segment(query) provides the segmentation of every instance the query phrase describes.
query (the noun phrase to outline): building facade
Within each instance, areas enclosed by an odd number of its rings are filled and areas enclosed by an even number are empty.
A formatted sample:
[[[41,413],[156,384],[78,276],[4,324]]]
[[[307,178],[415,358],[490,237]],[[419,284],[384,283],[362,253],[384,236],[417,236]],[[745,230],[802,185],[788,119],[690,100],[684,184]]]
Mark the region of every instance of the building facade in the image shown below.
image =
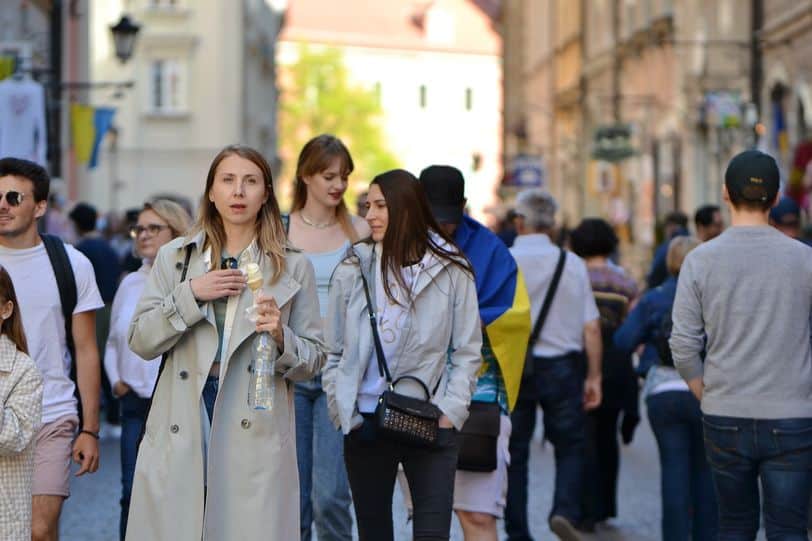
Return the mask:
[[[281,67],[296,62],[302,43],[314,48],[333,48],[340,51],[353,84],[377,92],[382,111],[381,121],[387,145],[403,167],[416,175],[426,166],[439,163],[456,166],[465,174],[468,203],[473,214],[481,219],[492,202],[501,174],[501,40],[492,18],[494,2],[458,0],[439,0],[432,2],[414,2],[410,0],[323,2],[316,0],[294,0],[289,4],[284,31],[280,39],[278,60]],[[286,160],[295,160],[297,156],[285,156]]]
[[[147,198],[159,193],[172,193],[188,198],[196,206],[203,191],[208,167],[215,154],[228,144],[239,143],[258,148],[272,164],[278,163],[276,130],[277,90],[274,58],[277,37],[281,27],[284,2],[267,0],[240,0],[232,2],[217,0],[135,0],[123,3],[118,0],[93,0],[91,74],[94,81],[133,81],[132,89],[94,92],[92,103],[116,108],[113,133],[103,145],[100,165],[82,178],[81,192],[84,198],[103,208],[114,210],[138,206]],[[124,6],[141,26],[133,58],[123,65],[116,59],[108,29],[119,17]]]
[[[506,54],[523,54],[522,62],[505,58],[506,67],[522,64],[522,73],[505,76],[505,84],[523,88],[522,105],[511,109],[512,118],[505,118],[505,149],[514,149],[521,144],[541,154],[547,169],[548,188],[561,199],[565,221],[572,226],[583,216],[605,216],[627,238],[645,246],[653,245],[656,221],[670,210],[680,209],[690,211],[704,202],[720,202],[723,166],[736,151],[753,143],[753,128],[757,120],[751,70],[753,23],[750,3],[742,0],[577,0],[521,0],[506,3],[505,16],[524,20],[522,47],[505,48]],[[506,100],[518,100],[515,88],[505,88]],[[513,28],[505,25],[506,34]]]

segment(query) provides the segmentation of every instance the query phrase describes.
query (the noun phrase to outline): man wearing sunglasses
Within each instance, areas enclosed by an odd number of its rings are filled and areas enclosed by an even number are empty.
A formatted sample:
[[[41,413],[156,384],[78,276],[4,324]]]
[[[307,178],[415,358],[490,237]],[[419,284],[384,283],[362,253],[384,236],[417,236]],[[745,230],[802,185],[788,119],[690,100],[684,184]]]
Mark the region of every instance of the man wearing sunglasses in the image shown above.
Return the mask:
[[[42,426],[35,440],[34,473],[32,483],[32,540],[57,540],[59,518],[63,502],[70,494],[70,458],[81,465],[76,475],[95,472],[99,464],[98,436],[99,422],[100,365],[95,330],[95,311],[104,305],[95,281],[94,269],[87,258],[71,246],[65,246],[75,279],[76,303],[71,321],[83,422],[79,427],[78,402],[74,395],[75,385],[70,376],[71,358],[67,344],[60,294],[50,258],[37,230],[37,222],[46,212],[50,178],[42,167],[30,161],[4,157],[0,162],[0,264],[9,272],[16,289],[30,353],[42,373],[45,385],[42,412]]]

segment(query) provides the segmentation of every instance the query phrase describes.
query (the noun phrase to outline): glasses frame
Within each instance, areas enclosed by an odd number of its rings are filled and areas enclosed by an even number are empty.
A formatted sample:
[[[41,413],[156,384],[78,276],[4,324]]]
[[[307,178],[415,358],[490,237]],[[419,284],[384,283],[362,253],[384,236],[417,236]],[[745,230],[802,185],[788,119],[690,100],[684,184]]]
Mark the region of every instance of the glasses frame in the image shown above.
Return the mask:
[[[170,228],[170,225],[156,224],[149,224],[145,226],[134,225],[129,228],[129,236],[133,239],[137,239],[142,233],[147,232],[152,236],[155,236],[159,234],[165,229]]]

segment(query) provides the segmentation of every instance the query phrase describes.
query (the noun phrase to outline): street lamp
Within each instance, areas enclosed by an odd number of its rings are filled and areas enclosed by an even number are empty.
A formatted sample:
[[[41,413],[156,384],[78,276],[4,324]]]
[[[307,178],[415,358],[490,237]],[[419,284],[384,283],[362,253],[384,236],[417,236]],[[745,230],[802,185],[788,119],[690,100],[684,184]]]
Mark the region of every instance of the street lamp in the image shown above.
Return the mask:
[[[116,56],[122,64],[127,62],[133,53],[136,38],[141,26],[133,22],[128,15],[124,14],[121,18],[115,25],[111,25],[110,29],[112,33],[115,46],[115,50]]]

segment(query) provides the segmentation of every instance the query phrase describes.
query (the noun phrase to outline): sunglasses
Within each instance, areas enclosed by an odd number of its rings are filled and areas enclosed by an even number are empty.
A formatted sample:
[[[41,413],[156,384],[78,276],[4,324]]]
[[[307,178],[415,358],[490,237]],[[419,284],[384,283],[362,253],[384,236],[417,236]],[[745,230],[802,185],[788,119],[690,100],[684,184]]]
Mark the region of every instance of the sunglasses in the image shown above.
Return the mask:
[[[130,227],[129,232],[131,238],[135,239],[139,237],[142,233],[147,232],[153,236],[158,234],[165,229],[169,227],[168,225],[152,224],[148,224],[150,225],[142,226],[138,225]]]
[[[20,205],[24,199],[25,194],[17,191],[9,191],[4,194],[0,192],[0,200],[1,202],[4,196],[8,205],[12,207],[16,207]]]

